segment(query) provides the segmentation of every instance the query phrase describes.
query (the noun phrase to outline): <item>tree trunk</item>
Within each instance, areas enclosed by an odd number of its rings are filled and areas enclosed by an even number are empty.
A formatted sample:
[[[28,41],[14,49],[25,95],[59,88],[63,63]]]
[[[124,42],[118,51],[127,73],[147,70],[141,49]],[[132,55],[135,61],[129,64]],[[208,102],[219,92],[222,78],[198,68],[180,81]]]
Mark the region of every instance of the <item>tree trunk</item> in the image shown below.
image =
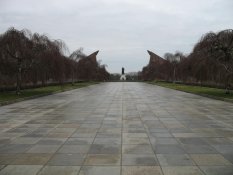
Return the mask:
[[[176,77],[176,67],[174,67],[173,76],[173,83],[175,83]]]
[[[74,84],[74,70],[72,70],[72,87]]]
[[[22,70],[21,65],[21,61],[18,61],[18,65],[17,76],[17,81],[16,94],[19,95],[20,95],[21,91],[20,93],[21,87],[21,78],[22,80],[21,76],[21,72]]]
[[[230,75],[228,75],[226,76],[225,87],[225,94],[230,94],[230,84],[229,79],[230,81]]]

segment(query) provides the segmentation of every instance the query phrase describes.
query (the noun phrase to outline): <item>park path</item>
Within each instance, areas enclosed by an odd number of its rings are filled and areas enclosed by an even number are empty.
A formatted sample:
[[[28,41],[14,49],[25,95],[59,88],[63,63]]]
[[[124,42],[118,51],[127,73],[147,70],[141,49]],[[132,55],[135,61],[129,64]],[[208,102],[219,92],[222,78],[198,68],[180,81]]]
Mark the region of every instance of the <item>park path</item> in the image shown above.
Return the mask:
[[[143,83],[115,82],[117,83],[103,83],[79,89],[0,107],[0,175],[58,175],[62,174],[69,175],[203,175],[233,175],[233,104],[156,86]]]

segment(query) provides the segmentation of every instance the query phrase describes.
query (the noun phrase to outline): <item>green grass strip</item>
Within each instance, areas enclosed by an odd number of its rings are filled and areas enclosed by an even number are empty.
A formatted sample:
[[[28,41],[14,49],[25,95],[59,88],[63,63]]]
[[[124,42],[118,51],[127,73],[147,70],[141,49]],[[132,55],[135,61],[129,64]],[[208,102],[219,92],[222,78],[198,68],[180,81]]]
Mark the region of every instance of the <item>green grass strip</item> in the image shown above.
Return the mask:
[[[17,95],[15,91],[1,92],[0,93],[0,104],[4,102],[9,102],[21,99],[28,98],[30,97],[43,95],[50,94],[58,92],[60,92],[75,89],[88,86],[90,85],[97,84],[97,82],[83,82],[79,83],[75,83],[73,86],[70,82],[70,84],[64,84],[63,86],[59,85],[49,86],[37,88],[29,89],[22,90],[20,95]]]
[[[150,84],[154,84],[160,86],[173,89],[178,90],[195,94],[202,95],[203,95],[226,99],[233,99],[233,92],[230,93],[232,94],[225,94],[225,90],[224,89],[214,88],[200,86],[196,86],[190,85],[179,84],[164,82],[149,82]]]

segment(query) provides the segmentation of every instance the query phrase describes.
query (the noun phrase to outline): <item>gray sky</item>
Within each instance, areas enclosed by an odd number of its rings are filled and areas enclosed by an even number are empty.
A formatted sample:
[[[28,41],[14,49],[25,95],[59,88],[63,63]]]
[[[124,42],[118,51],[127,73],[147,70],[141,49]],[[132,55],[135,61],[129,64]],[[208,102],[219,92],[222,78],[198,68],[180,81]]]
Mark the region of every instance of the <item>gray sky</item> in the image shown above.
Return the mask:
[[[19,29],[27,28],[33,32],[37,32],[41,34],[45,33],[53,39],[63,39],[69,48],[70,52],[82,46],[87,55],[99,49],[98,59],[101,59],[103,63],[108,64],[108,72],[121,72],[121,67],[124,66],[127,72],[138,71],[144,66],[148,64],[149,56],[146,51],[148,49],[161,56],[168,52],[174,52],[177,50],[187,53],[191,52],[194,45],[204,33],[226,29],[233,28],[233,0],[0,0],[0,33],[5,32],[10,26]]]

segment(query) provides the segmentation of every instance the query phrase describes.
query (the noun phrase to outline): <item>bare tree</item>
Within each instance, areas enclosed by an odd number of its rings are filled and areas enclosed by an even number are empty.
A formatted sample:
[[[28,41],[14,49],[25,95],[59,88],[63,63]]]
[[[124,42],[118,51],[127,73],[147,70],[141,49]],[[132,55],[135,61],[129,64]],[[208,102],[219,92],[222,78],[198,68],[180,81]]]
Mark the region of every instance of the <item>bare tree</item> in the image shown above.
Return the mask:
[[[233,29],[228,29],[216,33],[210,32],[204,35],[195,45],[192,52],[186,56],[179,52],[173,53],[165,53],[164,58],[170,62],[160,65],[157,62],[157,68],[155,64],[144,67],[141,75],[142,79],[153,79],[157,77],[161,73],[165,74],[174,81],[178,80],[182,80],[183,82],[190,83],[198,84],[213,85],[218,87],[223,85],[226,89],[226,94],[230,93],[230,87],[232,83],[233,79]],[[164,78],[165,76],[161,77]]]
[[[231,92],[229,91],[230,81],[231,77],[232,79],[233,71],[233,30],[229,29],[230,30],[224,30],[217,33],[210,32],[203,36],[201,39],[196,45],[193,52],[198,56],[204,58],[203,60],[208,60],[208,59],[212,60],[216,64],[224,70],[223,77],[224,75],[224,82],[227,94]],[[210,65],[205,65],[208,66]]]
[[[70,59],[74,61],[72,65],[71,64],[72,72],[72,85],[74,85],[74,79],[75,71],[77,68],[77,64],[75,63],[77,63],[82,59],[86,57],[86,56],[83,52],[83,48],[80,48],[76,50],[69,56]]]
[[[230,80],[233,74],[233,30],[229,29],[230,30],[225,30],[220,32],[215,35],[213,35],[213,41],[211,45],[210,44],[211,50],[211,54],[218,64],[224,68],[225,72],[225,80],[226,94],[229,94],[230,92]]]
[[[83,78],[83,80],[92,80],[103,79],[109,76],[106,70],[104,65],[99,64],[96,60],[96,56],[98,52],[96,52],[91,55],[87,56],[83,53],[83,49],[81,48],[75,51],[68,57],[66,56],[69,51],[65,43],[61,40],[52,40],[45,35],[41,35],[37,33],[32,34],[30,31],[25,29],[20,31],[13,28],[10,28],[4,33],[0,35],[0,88],[9,86],[9,90],[16,85],[16,93],[19,94],[23,86],[32,85],[30,84],[37,85],[38,82],[43,85],[46,85],[48,80],[51,83],[56,83],[58,82],[62,85],[64,81],[69,81],[72,77],[72,84],[74,83],[74,79]]]
[[[177,68],[182,56],[184,55],[180,52],[178,50],[175,54],[169,53],[165,53],[164,58],[169,61],[172,65],[173,69],[173,76],[172,80],[173,78],[173,82],[174,84],[177,79],[176,72],[177,72]]]
[[[17,66],[17,74],[16,72],[17,77],[16,94],[20,94],[21,85],[22,79],[22,72],[28,69],[32,64],[32,53],[31,51],[33,47],[33,44],[28,36],[30,36],[30,34],[27,30],[23,30],[19,31],[13,28],[10,28],[3,34],[1,36],[0,46],[2,55],[4,55],[8,58],[14,60]]]

